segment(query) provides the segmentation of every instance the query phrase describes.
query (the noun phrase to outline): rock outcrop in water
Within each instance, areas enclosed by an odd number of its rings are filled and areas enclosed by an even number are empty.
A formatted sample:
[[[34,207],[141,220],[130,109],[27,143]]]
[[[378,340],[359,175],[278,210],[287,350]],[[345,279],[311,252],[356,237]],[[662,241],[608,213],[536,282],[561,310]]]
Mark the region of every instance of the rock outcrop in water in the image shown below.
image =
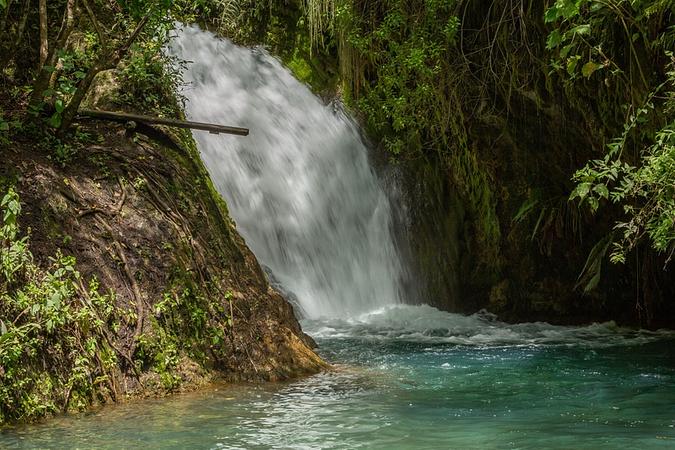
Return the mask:
[[[69,325],[79,329],[63,330],[64,340],[88,336],[85,349],[63,353],[58,348],[70,348],[66,342],[52,341],[60,332],[57,324],[53,330],[38,331],[20,359],[21,369],[0,366],[0,378],[6,386],[14,386],[9,403],[0,406],[0,421],[28,420],[59,411],[79,409],[90,404],[122,400],[130,396],[154,395],[192,388],[213,380],[279,380],[319,371],[326,366],[311,348],[312,340],[303,334],[288,302],[269,285],[260,266],[237,231],[223,200],[214,190],[189,134],[173,134],[168,130],[152,132],[160,141],[138,134],[132,137],[121,127],[105,124],[83,124],[79,131],[97,137],[96,143],[84,144],[69,163],[63,166],[33,147],[31,137],[18,138],[12,150],[4,149],[0,169],[2,185],[15,184],[23,209],[18,221],[22,231],[30,230],[29,245],[38,266],[48,268],[53,254],[74,255],[83,285],[97,279],[99,293],[110,293],[111,303],[106,306],[94,305],[103,319],[99,324]],[[77,311],[93,301],[80,289],[71,299],[62,298],[62,307]],[[22,318],[2,317],[20,325]],[[81,370],[88,376],[80,380]],[[36,353],[31,348],[45,348]]]

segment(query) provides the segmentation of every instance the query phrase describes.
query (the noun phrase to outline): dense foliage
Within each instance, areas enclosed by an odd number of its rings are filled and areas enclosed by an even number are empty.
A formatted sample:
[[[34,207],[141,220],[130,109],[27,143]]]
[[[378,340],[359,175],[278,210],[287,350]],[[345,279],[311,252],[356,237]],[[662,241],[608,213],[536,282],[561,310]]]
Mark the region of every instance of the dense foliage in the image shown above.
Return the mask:
[[[172,12],[180,9],[170,0],[124,1],[73,0],[16,2],[11,0],[0,6],[0,35],[4,36],[0,43],[2,76],[10,98],[3,98],[3,103],[12,102],[14,107],[5,111],[2,128],[7,132],[19,127],[29,118],[35,118],[33,125],[55,129],[61,137],[69,129],[81,104],[86,98],[100,73],[122,65],[122,81],[129,86],[125,96],[118,99],[120,105],[133,105],[140,108],[161,110],[162,98],[174,98],[177,79],[174,72],[167,71],[167,60],[161,51],[175,20]]]
[[[30,420],[61,411],[82,409],[96,400],[115,396],[116,392],[114,372],[117,368],[117,355],[111,347],[109,333],[115,329],[117,321],[113,294],[100,294],[97,280],[93,279],[87,285],[75,268],[75,258],[58,254],[54,255],[51,267],[45,270],[34,263],[28,235],[21,235],[17,222],[21,209],[18,196],[11,188],[1,201],[0,257],[0,424],[18,420]]]
[[[669,262],[675,248],[675,74],[675,62],[672,51],[675,47],[675,29],[672,25],[675,14],[675,2],[666,0],[618,1],[559,0],[547,10],[545,20],[556,25],[549,35],[546,46],[554,52],[553,67],[567,75],[564,82],[573,83],[582,77],[602,80],[605,92],[600,90],[600,97],[611,95],[622,108],[600,110],[603,118],[623,110],[622,129],[617,137],[608,140],[604,156],[591,161],[573,176],[578,184],[570,198],[579,198],[595,211],[608,200],[621,206],[624,214],[614,226],[616,237],[611,258],[614,262],[625,262],[628,253],[646,239],[654,251],[666,254]],[[613,46],[612,40],[627,43],[625,52]]]

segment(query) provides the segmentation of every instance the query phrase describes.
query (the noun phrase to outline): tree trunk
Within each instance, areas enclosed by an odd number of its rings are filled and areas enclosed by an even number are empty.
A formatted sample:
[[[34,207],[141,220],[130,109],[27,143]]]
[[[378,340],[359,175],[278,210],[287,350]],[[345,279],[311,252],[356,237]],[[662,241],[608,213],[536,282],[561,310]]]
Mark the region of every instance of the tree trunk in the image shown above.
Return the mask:
[[[47,60],[48,54],[48,26],[47,7],[46,0],[38,0],[39,12],[39,21],[40,43],[40,52],[39,68],[42,68],[45,64]]]
[[[109,67],[105,60],[106,59],[103,55],[89,70],[84,77],[79,83],[73,96],[62,113],[61,124],[59,128],[59,134],[61,134],[70,127],[76,115],[80,105],[90,88],[96,75]]]
[[[55,43],[51,46],[46,58],[42,65],[33,85],[33,92],[29,104],[29,111],[38,111],[43,98],[44,91],[48,89],[51,75],[50,66],[53,66],[57,55],[57,50],[64,48],[68,38],[74,26],[74,13],[76,0],[68,0],[65,9],[61,27],[57,36]],[[45,0],[38,0],[41,2]]]

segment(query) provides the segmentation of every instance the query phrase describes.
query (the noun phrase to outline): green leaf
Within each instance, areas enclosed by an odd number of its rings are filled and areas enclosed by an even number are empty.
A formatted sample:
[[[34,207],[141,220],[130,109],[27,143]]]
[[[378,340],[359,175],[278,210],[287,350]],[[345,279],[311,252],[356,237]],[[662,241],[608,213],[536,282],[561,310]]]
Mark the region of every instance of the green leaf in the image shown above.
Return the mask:
[[[2,335],[0,335],[0,344],[2,344],[12,338],[13,338],[15,333],[14,332],[10,332]]]
[[[565,46],[560,50],[560,57],[562,58],[566,58],[568,55],[570,51],[574,46],[574,44],[569,44]]]
[[[578,62],[580,58],[579,54],[574,56],[569,58],[568,62],[567,63],[567,71],[570,76],[575,75]]]
[[[603,67],[603,65],[601,64],[596,63],[592,61],[588,61],[582,68],[582,75],[587,78],[588,78],[595,72]]]
[[[597,0],[595,0],[591,3],[590,10],[592,12],[596,12],[602,9],[606,6],[604,2],[601,2]]]
[[[593,246],[588,256],[585,264],[581,272],[578,277],[577,284],[574,289],[584,286],[584,292],[587,293],[593,290],[598,284],[600,280],[602,269],[602,264],[609,247],[613,240],[613,234],[610,233]]]
[[[588,182],[584,182],[579,184],[573,192],[570,198],[573,199],[577,197],[578,197],[583,201],[587,196],[591,189],[592,185],[592,183]]]
[[[579,15],[579,6],[576,1],[572,0],[559,0],[555,3],[559,10],[559,15],[568,20],[578,15]]]
[[[55,108],[57,113],[62,113],[64,109],[64,104],[62,99],[57,99],[55,102]]]
[[[562,41],[562,36],[558,29],[554,29],[549,35],[547,39],[547,41],[546,48],[550,50],[556,48]]]
[[[547,10],[544,16],[545,23],[549,23],[553,22],[557,20],[559,16],[559,11],[557,7],[558,6],[553,6]]]
[[[575,27],[570,30],[572,34],[577,35],[589,35],[591,30],[591,28],[589,24],[583,24]]]
[[[47,122],[48,122],[49,126],[53,127],[54,128],[59,128],[62,122],[62,120],[61,113],[57,112],[55,112],[50,118]]]
[[[541,210],[531,236],[531,240],[534,240],[541,224],[547,211],[547,207],[543,207]]]
[[[591,196],[587,198],[587,201],[592,212],[596,212],[598,210],[599,206],[599,200],[595,197]]]
[[[593,191],[597,193],[600,197],[607,199],[609,196],[609,191],[606,185],[602,184],[597,184],[593,189]]]
[[[62,297],[61,293],[59,292],[54,292],[47,301],[46,305],[48,309],[50,309],[59,308],[61,303]]]
[[[535,197],[531,197],[526,200],[521,206],[518,211],[516,215],[514,216],[513,221],[515,223],[519,222],[526,217],[539,202],[539,199]]]
[[[601,270],[597,270],[592,277],[588,282],[584,288],[584,293],[588,293],[592,291],[592,290],[596,288],[600,280],[601,274]]]

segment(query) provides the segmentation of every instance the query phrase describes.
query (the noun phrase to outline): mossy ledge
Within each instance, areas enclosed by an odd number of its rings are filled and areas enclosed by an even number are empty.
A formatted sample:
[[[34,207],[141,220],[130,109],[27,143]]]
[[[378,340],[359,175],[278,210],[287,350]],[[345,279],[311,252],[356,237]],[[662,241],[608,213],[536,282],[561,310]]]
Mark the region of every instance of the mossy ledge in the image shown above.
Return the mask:
[[[28,235],[33,264],[48,274],[54,266],[54,255],[74,256],[77,276],[71,298],[61,300],[62,308],[71,308],[73,320],[62,324],[65,341],[60,342],[57,327],[30,335],[31,348],[20,346],[21,374],[11,372],[12,367],[0,367],[0,380],[22,384],[7,394],[7,403],[1,406],[0,424],[30,421],[65,411],[77,411],[99,404],[194,389],[211,381],[276,381],[318,372],[328,366],[312,351],[313,341],[302,332],[289,303],[269,285],[256,259],[238,233],[222,198],[214,189],[189,132],[176,132],[166,129],[148,129],[132,134],[122,126],[87,121],[79,126],[70,161],[62,164],[38,146],[33,136],[17,136],[11,148],[3,149],[0,170],[3,193],[14,185],[23,207],[18,222],[21,235]],[[89,306],[96,325],[81,319]],[[10,328],[22,321],[21,317],[4,317]],[[91,298],[92,279],[97,296]]]

